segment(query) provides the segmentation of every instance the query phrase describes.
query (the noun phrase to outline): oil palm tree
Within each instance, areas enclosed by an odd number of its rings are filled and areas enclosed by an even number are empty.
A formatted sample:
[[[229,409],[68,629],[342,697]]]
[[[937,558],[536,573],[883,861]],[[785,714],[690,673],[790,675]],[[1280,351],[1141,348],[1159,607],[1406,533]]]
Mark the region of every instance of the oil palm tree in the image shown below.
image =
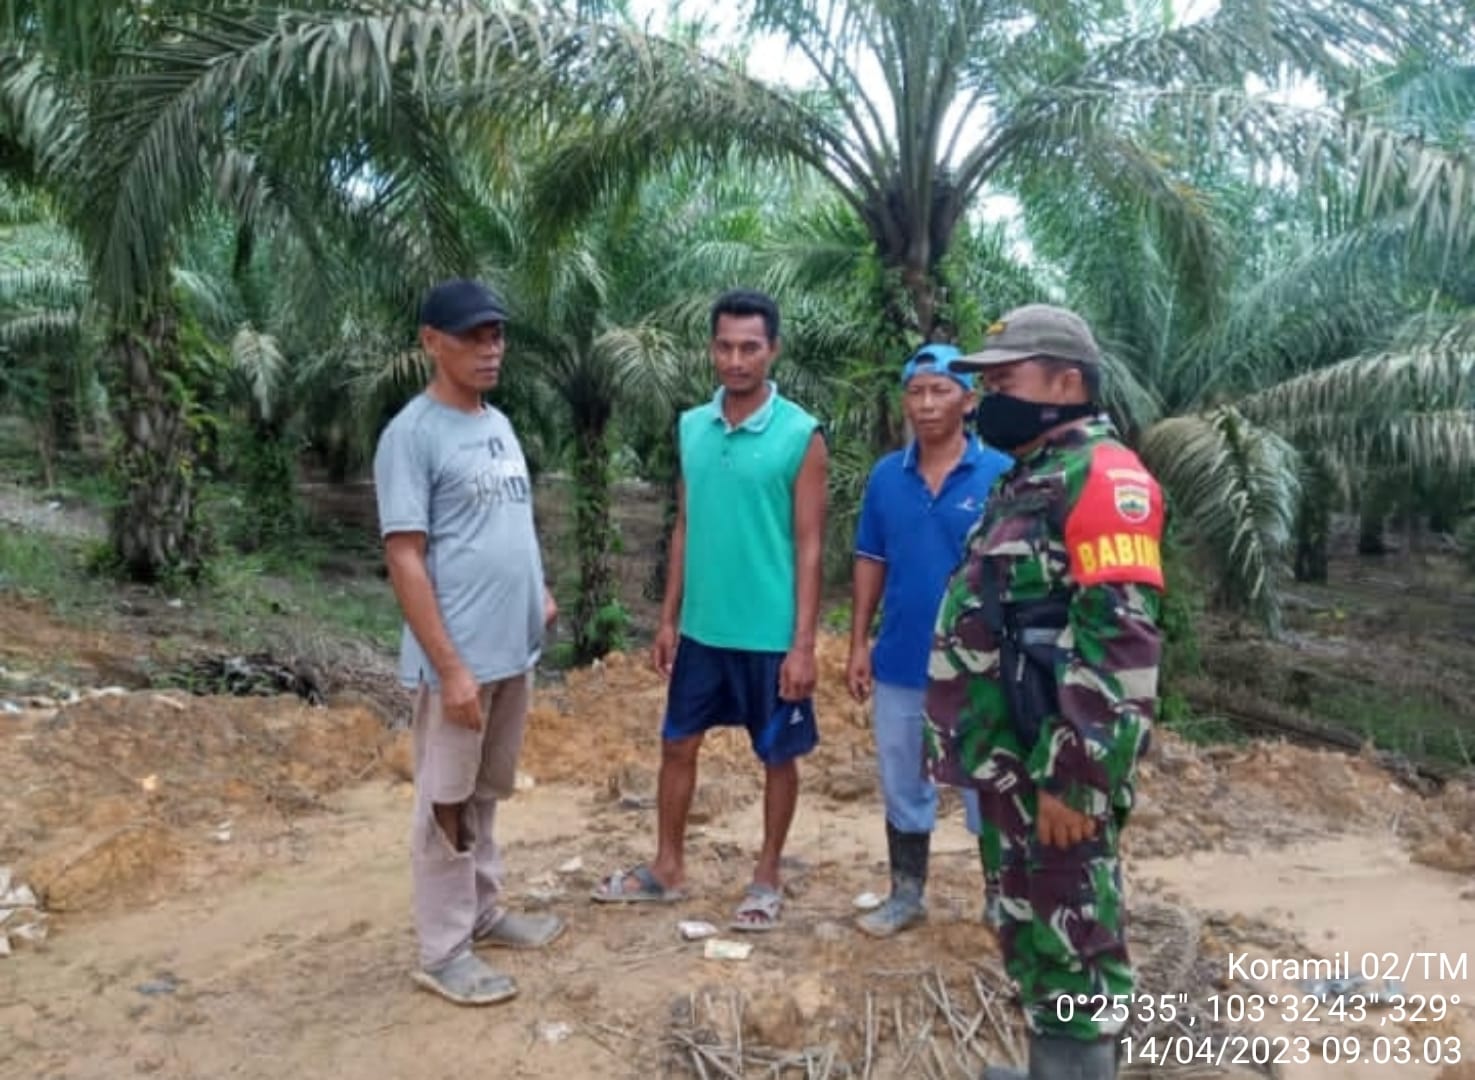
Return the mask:
[[[939,276],[965,210],[983,189],[1071,175],[1097,196],[1149,211],[1175,266],[1207,281],[1228,255],[1197,192],[1181,182],[1183,162],[1208,155],[1238,167],[1274,159],[1328,184],[1358,178],[1351,199],[1367,212],[1396,206],[1424,232],[1464,237],[1469,176],[1463,164],[1365,118],[1330,109],[1302,110],[1244,89],[1248,73],[1274,82],[1284,70],[1311,72],[1334,96],[1348,93],[1360,70],[1414,42],[1435,60],[1447,56],[1461,21],[1458,1],[1349,5],[1227,0],[1207,20],[1175,26],[1156,5],[1021,3],[1004,10],[972,0],[936,4],[759,0],[754,25],[777,31],[814,66],[817,84],[804,89],[768,84],[685,41],[662,39],[618,24],[525,5],[440,4],[425,8],[300,2],[293,11],[268,13],[204,4],[175,17],[167,5],[151,5],[144,44],[129,52],[122,83],[91,99],[84,139],[62,139],[47,154],[85,178],[84,246],[100,293],[115,310],[148,312],[180,231],[203,202],[216,197],[243,215],[275,213],[310,234],[323,206],[330,221],[366,224],[365,239],[415,254],[411,269],[471,263],[456,222],[464,181],[450,148],[470,129],[492,139],[529,122],[556,138],[532,184],[543,223],[566,223],[680,153],[724,162],[734,150],[801,161],[824,177],[866,230],[886,284],[884,315],[896,349],[919,336],[968,335]],[[45,85],[11,93],[25,116],[44,115]]]
[[[533,187],[550,222],[573,221],[617,185],[679,155],[702,151],[719,160],[734,147],[801,160],[827,179],[860,219],[898,290],[887,321],[899,332],[933,333],[947,304],[937,276],[962,217],[981,190],[1065,167],[1104,190],[1142,200],[1175,224],[1185,250],[1204,246],[1201,207],[1183,196],[1172,165],[1133,136],[1144,120],[1179,122],[1183,154],[1224,148],[1259,161],[1274,153],[1295,166],[1345,164],[1338,116],[1291,108],[1243,90],[1247,74],[1277,80],[1286,69],[1312,73],[1335,93],[1351,85],[1359,68],[1413,40],[1437,57],[1456,34],[1441,2],[1335,5],[1229,0],[1201,22],[1175,26],[1158,4],[1022,2],[1003,10],[978,0],[878,4],[872,0],[756,0],[752,25],[778,34],[813,67],[818,86],[801,90],[766,83],[690,44],[530,5],[441,4],[425,7],[301,3],[290,12],[191,15],[179,41],[150,51],[106,118],[109,135],[94,161],[96,224],[100,265],[124,294],[152,273],[179,221],[196,202],[225,150],[249,142],[257,155],[333,162],[338,181],[351,174],[353,157],[398,121],[403,149],[435,204],[446,242],[455,171],[431,166],[442,125],[490,115],[567,132]],[[1388,141],[1372,138],[1357,145],[1372,155],[1388,152]]]
[[[213,212],[228,212],[237,221],[235,262],[245,265],[260,236],[289,231],[312,253],[342,252],[327,239],[351,240],[355,259],[319,261],[322,284],[331,286],[365,266],[393,266],[399,275],[394,289],[412,295],[432,277],[464,269],[473,261],[454,220],[456,174],[438,122],[403,94],[368,128],[300,131],[287,124],[266,131],[250,113],[224,105],[207,116],[177,110],[148,120],[125,104],[117,82],[133,79],[140,93],[155,100],[176,85],[149,66],[150,49],[170,49],[187,64],[198,62],[203,50],[255,40],[274,26],[274,16],[223,3],[145,2],[111,5],[100,13],[91,5],[43,5],[11,0],[2,9],[11,31],[0,51],[0,166],[47,188],[81,249],[92,299],[100,313],[121,440],[115,463],[125,491],[113,519],[112,541],[118,560],[133,576],[146,579],[202,564],[197,502],[200,450],[195,372],[202,358],[182,338],[180,293],[174,267],[193,227]],[[172,215],[166,224],[139,212],[138,200]],[[406,158],[414,161],[413,175],[391,165]],[[243,355],[266,356],[260,339]]]
[[[58,452],[77,449],[80,432],[90,424],[98,399],[90,333],[93,329],[85,271],[76,245],[56,218],[43,193],[0,180],[0,400],[8,400],[30,419],[37,441],[44,486],[55,487]]]
[[[1186,133],[1175,148],[1180,155],[1224,152],[1259,161],[1276,154],[1298,167],[1336,154],[1327,138],[1337,123],[1243,91],[1247,75],[1273,82],[1287,70],[1311,74],[1334,93],[1351,85],[1360,67],[1411,39],[1442,50],[1454,39],[1428,4],[1314,5],[1226,1],[1206,20],[1179,26],[1160,4],[1014,3],[1002,7],[977,0],[878,2],[874,0],[754,0],[751,28],[778,35],[812,82],[799,90],[758,81],[734,63],[672,50],[630,61],[608,48],[601,74],[629,92],[593,136],[567,143],[548,168],[548,215],[567,220],[629,174],[641,172],[674,148],[742,146],[780,150],[809,165],[830,182],[863,224],[892,285],[887,322],[902,337],[960,334],[942,271],[957,228],[979,193],[1066,172],[1098,193],[1143,204],[1172,224],[1179,247],[1211,260],[1202,207],[1179,184],[1174,161],[1135,137],[1144,124],[1173,119]]]
[[[1459,154],[1460,114],[1475,115],[1463,80],[1440,73],[1439,124],[1405,72],[1397,98],[1409,112],[1392,112],[1379,100],[1376,120],[1385,131],[1400,131],[1414,114],[1422,133],[1445,131],[1446,146],[1415,143],[1416,152],[1378,174],[1348,172],[1342,188],[1249,185],[1241,175],[1220,173],[1196,177],[1193,188],[1231,255],[1210,276],[1182,258],[1158,221],[1130,206],[1108,207],[1066,182],[1029,193],[1026,204],[1039,250],[1064,268],[1067,298],[1091,315],[1112,358],[1118,416],[1172,495],[1185,530],[1215,572],[1221,600],[1279,625],[1278,583],[1293,563],[1299,577],[1324,576],[1327,517],[1340,492],[1344,503],[1372,477],[1393,472],[1431,484],[1466,483],[1475,475],[1475,284],[1467,269],[1472,240],[1466,222],[1449,210],[1468,203],[1472,180]]]

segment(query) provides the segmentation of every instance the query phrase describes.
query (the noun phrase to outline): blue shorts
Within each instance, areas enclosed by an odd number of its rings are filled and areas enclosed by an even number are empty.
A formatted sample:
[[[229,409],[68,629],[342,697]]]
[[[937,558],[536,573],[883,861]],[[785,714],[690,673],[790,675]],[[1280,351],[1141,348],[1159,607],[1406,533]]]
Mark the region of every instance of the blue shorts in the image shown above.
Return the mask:
[[[786,654],[710,647],[684,636],[679,641],[669,689],[662,739],[673,741],[700,734],[716,726],[745,726],[756,756],[766,765],[779,765],[813,751],[819,740],[812,699],[794,702],[779,699],[780,671]]]

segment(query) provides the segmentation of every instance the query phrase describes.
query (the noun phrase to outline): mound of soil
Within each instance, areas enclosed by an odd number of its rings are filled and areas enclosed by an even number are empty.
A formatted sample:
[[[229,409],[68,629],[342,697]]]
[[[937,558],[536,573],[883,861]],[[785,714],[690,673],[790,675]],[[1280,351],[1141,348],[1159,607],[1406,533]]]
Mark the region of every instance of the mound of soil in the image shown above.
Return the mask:
[[[1410,836],[1441,833],[1451,808],[1461,805],[1453,787],[1438,799],[1424,799],[1405,787],[1368,757],[1286,743],[1260,742],[1246,746],[1202,748],[1163,731],[1154,734],[1154,748],[1140,766],[1140,805],[1123,840],[1127,852],[1145,856],[1171,856],[1215,848],[1237,853],[1267,846],[1279,846],[1320,834],[1345,832],[1374,825],[1400,827]]]
[[[313,709],[295,697],[245,698],[120,691],[0,721],[0,863],[18,865],[55,910],[85,910],[152,896],[172,881],[185,846],[246,835],[252,821],[282,824],[321,806],[322,795],[371,776],[410,779],[408,731],[390,732],[382,712],[357,699]],[[1124,842],[1128,856],[1170,856],[1211,849],[1243,851],[1372,826],[1397,830],[1420,862],[1452,872],[1475,873],[1475,790],[1452,784],[1437,798],[1420,799],[1369,758],[1278,743],[1204,749],[1162,731],[1141,768],[1140,804]],[[521,768],[535,783],[572,782],[636,808],[652,805],[667,685],[640,654],[618,654],[536,692]],[[844,688],[845,641],[825,636],[819,647],[820,682],[815,698],[822,731],[820,747],[804,764],[807,790],[836,803],[878,798],[869,710],[852,702]],[[693,825],[716,821],[759,797],[758,771],[745,732],[735,728],[713,732],[704,751]]]
[[[632,766],[650,771],[651,790],[660,752],[660,732],[666,701],[667,682],[650,667],[646,653],[614,654],[590,668],[569,671],[563,683],[538,690],[529,720],[521,767],[538,781],[566,781],[595,784],[628,795],[642,794],[631,790],[623,771]],[[855,704],[845,689],[846,641],[826,635],[818,645],[819,681],[814,700],[821,736],[819,746],[803,768],[818,783],[870,793],[874,788],[874,745],[867,706]],[[757,768],[746,734],[740,727],[712,732],[704,745],[701,765],[706,774],[717,776],[732,770],[751,771]]]
[[[82,910],[119,902],[164,883],[189,838],[211,834],[224,843],[234,818],[291,818],[320,805],[321,795],[381,771],[388,772],[381,751],[390,738],[378,713],[360,706],[311,709],[294,698],[255,699],[192,697],[143,692],[91,698],[50,712],[25,713],[0,725],[0,864],[17,863],[51,911]]]

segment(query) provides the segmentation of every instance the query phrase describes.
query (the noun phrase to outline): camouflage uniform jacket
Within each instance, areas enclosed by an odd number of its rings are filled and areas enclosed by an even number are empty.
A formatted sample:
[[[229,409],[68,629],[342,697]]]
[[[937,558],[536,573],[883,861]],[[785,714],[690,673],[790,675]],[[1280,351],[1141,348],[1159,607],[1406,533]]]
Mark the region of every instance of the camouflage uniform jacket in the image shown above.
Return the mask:
[[[1137,758],[1144,749],[1155,714],[1160,646],[1157,626],[1163,582],[1160,545],[1164,513],[1161,489],[1133,452],[1121,444],[1109,419],[1099,417],[1057,433],[997,481],[982,517],[967,537],[965,558],[952,575],[939,609],[929,663],[926,738],[929,773],[938,783],[977,787],[986,802],[1018,795],[1025,777],[1079,811],[1098,818],[1129,806]],[[994,612],[1027,613],[1052,600],[1065,617],[1054,632],[1034,635],[1027,654],[1048,689],[1041,717],[1014,717],[1000,661],[1001,640],[986,609],[992,599]]]

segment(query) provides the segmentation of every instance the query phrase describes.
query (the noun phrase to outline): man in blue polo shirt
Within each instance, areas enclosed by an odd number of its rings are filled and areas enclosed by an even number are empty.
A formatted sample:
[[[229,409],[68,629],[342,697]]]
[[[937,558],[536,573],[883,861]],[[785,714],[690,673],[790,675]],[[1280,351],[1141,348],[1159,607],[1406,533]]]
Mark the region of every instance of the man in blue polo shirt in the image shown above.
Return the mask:
[[[873,699],[873,718],[885,807],[891,893],[884,905],[859,919],[859,928],[875,936],[891,936],[923,919],[930,837],[936,819],[937,793],[923,771],[923,708],[934,619],[950,573],[962,558],[966,534],[978,520],[994,480],[1013,465],[1011,457],[981,444],[964,426],[973,404],[972,375],[954,372],[949,365],[961,353],[950,345],[928,344],[909,359],[903,371],[903,409],[915,435],[910,445],[879,460],[869,477],[858,524],[853,584],[853,618],[847,682],[857,703]],[[989,902],[994,903],[996,859],[991,858],[989,830],[983,828],[974,792],[965,795],[969,831],[978,837]],[[873,650],[868,636],[879,601],[883,615]]]

